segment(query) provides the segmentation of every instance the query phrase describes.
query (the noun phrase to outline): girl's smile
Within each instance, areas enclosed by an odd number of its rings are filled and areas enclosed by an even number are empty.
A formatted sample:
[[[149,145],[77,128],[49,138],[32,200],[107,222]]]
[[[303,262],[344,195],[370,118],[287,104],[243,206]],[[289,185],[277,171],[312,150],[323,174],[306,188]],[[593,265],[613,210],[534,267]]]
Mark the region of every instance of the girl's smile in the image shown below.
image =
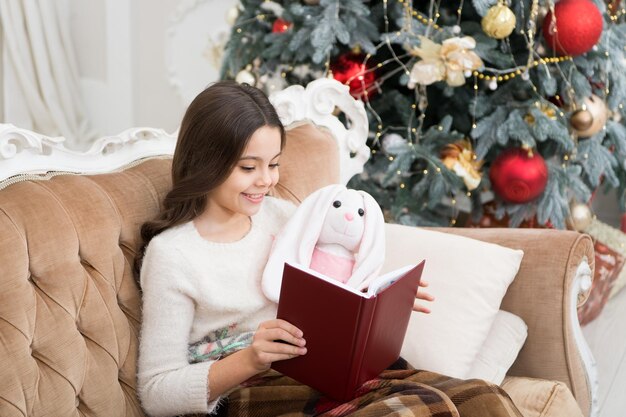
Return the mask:
[[[254,194],[242,193],[243,197],[247,200],[254,204],[258,204],[262,203],[264,198],[265,194],[261,193],[257,194]]]

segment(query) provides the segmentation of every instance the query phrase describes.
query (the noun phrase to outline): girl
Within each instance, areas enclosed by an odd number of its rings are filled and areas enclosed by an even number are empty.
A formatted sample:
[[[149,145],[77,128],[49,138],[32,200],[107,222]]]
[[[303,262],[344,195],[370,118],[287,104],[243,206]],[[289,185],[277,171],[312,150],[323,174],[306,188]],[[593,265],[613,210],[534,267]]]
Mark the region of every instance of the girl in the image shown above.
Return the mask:
[[[142,236],[147,246],[140,277],[143,294],[143,315],[138,373],[139,394],[147,414],[158,416],[213,411],[220,395],[269,367],[272,361],[290,358],[307,353],[301,330],[284,321],[275,319],[275,307],[260,292],[260,277],[271,246],[271,235],[276,234],[295,207],[289,203],[264,196],[278,182],[278,162],[285,139],[284,129],[274,109],[260,90],[230,82],[221,82],[209,87],[191,103],[183,119],[172,165],[173,188],[166,196],[159,218],[142,226]],[[218,361],[208,361],[188,364],[188,344],[213,333],[215,341],[234,334],[256,330],[250,346]],[[280,339],[298,347],[274,341]]]
[[[138,369],[138,393],[145,411],[151,416],[168,416],[193,413],[215,413],[236,415],[251,407],[257,415],[276,415],[288,412],[319,413],[319,401],[308,401],[317,394],[310,389],[272,371],[257,375],[268,370],[272,362],[306,354],[306,334],[286,321],[275,319],[276,306],[264,297],[259,284],[273,238],[295,209],[292,203],[265,196],[278,181],[279,160],[285,141],[285,131],[272,105],[262,91],[249,86],[225,81],[213,84],[194,99],[183,118],[172,165],[172,188],[165,197],[162,210],[156,220],[145,223],[141,230],[145,249],[137,260],[143,296],[142,323]],[[433,395],[441,402],[443,409],[453,409],[455,405],[436,391],[418,387],[413,384],[411,388],[430,415]],[[218,407],[220,397],[230,394],[230,406]],[[431,296],[420,291],[416,298],[432,300]],[[412,370],[406,376],[415,379],[418,372]],[[415,311],[428,311],[416,304]],[[270,409],[263,408],[269,399]]]

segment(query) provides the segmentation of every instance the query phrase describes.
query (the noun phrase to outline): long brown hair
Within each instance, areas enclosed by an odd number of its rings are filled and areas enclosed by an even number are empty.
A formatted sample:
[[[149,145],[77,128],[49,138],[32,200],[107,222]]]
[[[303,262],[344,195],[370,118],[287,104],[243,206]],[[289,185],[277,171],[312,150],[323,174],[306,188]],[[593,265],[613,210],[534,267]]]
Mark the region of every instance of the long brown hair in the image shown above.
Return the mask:
[[[135,276],[138,280],[145,248],[153,237],[172,227],[190,221],[203,212],[206,206],[207,194],[223,183],[229,176],[245,149],[254,132],[264,126],[277,127],[281,134],[281,149],[285,141],[285,130],[273,106],[262,91],[246,84],[239,84],[233,81],[221,81],[213,84],[200,93],[190,104],[182,120],[172,163],[172,187],[165,197],[160,212],[155,219],[145,222],[141,228],[142,245],[135,259]]]

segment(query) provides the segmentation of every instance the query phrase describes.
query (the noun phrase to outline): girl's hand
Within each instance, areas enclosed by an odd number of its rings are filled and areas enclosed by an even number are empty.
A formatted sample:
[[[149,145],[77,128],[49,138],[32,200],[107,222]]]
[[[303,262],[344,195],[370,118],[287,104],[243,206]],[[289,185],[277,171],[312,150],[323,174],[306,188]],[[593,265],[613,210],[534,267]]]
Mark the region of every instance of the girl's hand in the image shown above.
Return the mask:
[[[416,295],[416,300],[413,307],[413,311],[429,314],[431,310],[423,305],[417,302],[417,300],[422,300],[430,302],[434,301],[434,297],[430,294],[422,291],[418,288]],[[430,284],[423,280],[420,280],[419,287],[426,287]]]
[[[274,319],[261,323],[256,331],[251,346],[245,349],[248,351],[252,366],[259,372],[269,369],[272,362],[293,358],[305,354],[307,350],[304,346],[306,343],[301,330],[284,320],[278,319]]]

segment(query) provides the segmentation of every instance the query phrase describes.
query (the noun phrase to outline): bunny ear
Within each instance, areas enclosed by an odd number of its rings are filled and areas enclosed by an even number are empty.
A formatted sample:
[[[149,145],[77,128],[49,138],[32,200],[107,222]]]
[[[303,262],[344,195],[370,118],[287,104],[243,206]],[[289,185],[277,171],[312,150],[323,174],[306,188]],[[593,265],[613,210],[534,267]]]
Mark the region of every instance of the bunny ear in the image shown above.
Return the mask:
[[[320,234],[326,214],[334,199],[341,191],[346,189],[344,185],[334,184],[322,188],[310,194],[301,204],[277,236],[271,253],[263,273],[262,282],[262,289],[266,297],[271,301],[278,302],[282,279],[282,274],[285,262],[296,263],[307,267],[310,265],[313,251]]]
[[[362,290],[367,287],[372,279],[378,276],[378,274],[383,265],[385,258],[385,240],[384,217],[379,205],[371,195],[363,191],[359,191],[363,199],[365,207],[365,223],[364,232],[357,256],[352,276],[347,284]]]

